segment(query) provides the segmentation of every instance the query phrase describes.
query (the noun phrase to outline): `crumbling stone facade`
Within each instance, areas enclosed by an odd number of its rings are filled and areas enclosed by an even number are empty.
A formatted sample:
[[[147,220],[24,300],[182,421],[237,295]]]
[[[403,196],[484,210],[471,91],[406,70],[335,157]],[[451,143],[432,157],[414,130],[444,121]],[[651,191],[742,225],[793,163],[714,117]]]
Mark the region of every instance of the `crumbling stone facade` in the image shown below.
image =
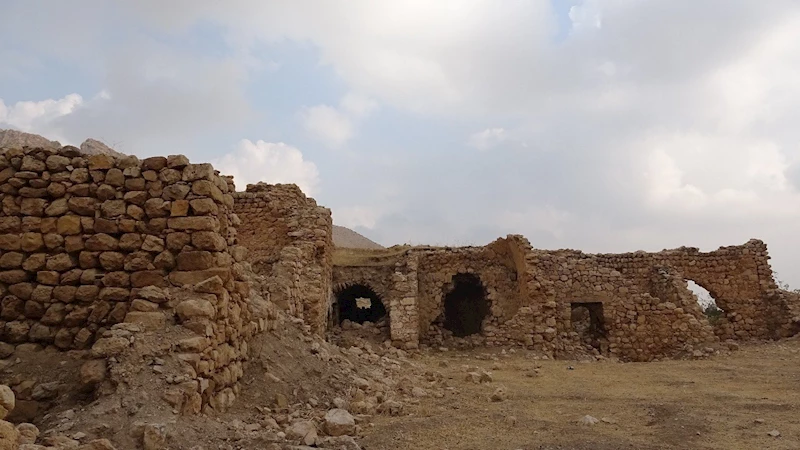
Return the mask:
[[[317,205],[314,199],[306,197],[296,185],[258,183],[254,185],[248,185],[245,192],[234,193],[235,211],[241,222],[238,227],[240,243],[249,250],[248,258],[256,272],[268,278],[266,286],[270,300],[293,315],[305,319],[315,333],[324,332],[331,294],[332,252],[333,251],[331,210]]]
[[[102,384],[110,360],[119,366],[141,363],[135,342],[148,341],[178,362],[181,374],[172,378],[165,395],[172,407],[184,413],[225,410],[236,399],[251,336],[273,327],[271,308],[280,308],[318,334],[338,325],[338,293],[354,286],[366,286],[387,312],[391,344],[405,349],[447,344],[455,334],[460,342],[492,346],[519,345],[559,357],[589,346],[602,354],[640,361],[684,354],[727,339],[779,338],[798,333],[800,298],[775,287],[765,244],[756,240],[706,253],[691,248],[615,255],[591,255],[572,250],[536,251],[524,237],[513,234],[481,247],[444,248],[414,247],[375,251],[368,259],[334,266],[331,213],[292,185],[251,184],[237,194],[232,178],[222,176],[208,164],[192,164],[182,155],[147,158],[81,154],[79,148],[9,148],[0,153],[0,341],[7,344],[51,346],[61,350],[83,350],[88,354],[87,379]],[[687,278],[708,289],[724,311],[717,322],[709,323],[686,285]],[[140,332],[149,333],[149,339],[136,339]]]
[[[417,344],[409,327],[416,328],[421,343],[440,346],[453,330],[447,330],[447,306],[443,303],[459,280],[468,275],[480,281],[487,310],[478,332],[465,338],[477,345],[520,345],[556,355],[567,354],[587,345],[586,337],[576,332],[573,316],[577,309],[586,309],[593,322],[593,345],[600,353],[638,361],[689,353],[727,339],[778,338],[797,333],[796,297],[775,288],[764,242],[753,240],[741,246],[726,247],[706,254],[690,247],[653,253],[640,252],[615,255],[592,255],[570,250],[551,251],[535,250],[525,238],[511,234],[484,247],[443,248],[411,247],[382,266],[371,260],[369,265],[334,266],[334,286],[366,283],[383,296],[382,301],[389,306],[392,337],[405,333],[404,346],[414,348]],[[394,269],[409,264],[417,267],[417,292],[402,294],[407,306],[402,315],[391,315],[395,305],[402,301],[392,290],[396,282],[390,275]],[[713,325],[705,316],[684,280],[693,280],[710,291],[722,309],[721,317]]]
[[[148,158],[141,161],[134,157],[117,158],[102,154],[84,157],[76,147],[8,149],[0,157],[0,200],[3,204],[0,219],[0,287],[2,298],[0,313],[0,341],[17,344],[28,342],[64,349],[91,349],[91,356],[102,359],[121,355],[131,345],[133,330],[159,331],[172,324],[180,324],[195,334],[177,343],[183,361],[192,367],[195,377],[187,391],[192,409],[198,411],[202,403],[229,402],[224,398],[234,390],[247,350],[246,340],[259,326],[250,321],[246,300],[249,288],[238,266],[244,256],[243,249],[236,246],[236,217],[233,213],[233,185],[219,176],[210,164],[192,164],[182,155]]]

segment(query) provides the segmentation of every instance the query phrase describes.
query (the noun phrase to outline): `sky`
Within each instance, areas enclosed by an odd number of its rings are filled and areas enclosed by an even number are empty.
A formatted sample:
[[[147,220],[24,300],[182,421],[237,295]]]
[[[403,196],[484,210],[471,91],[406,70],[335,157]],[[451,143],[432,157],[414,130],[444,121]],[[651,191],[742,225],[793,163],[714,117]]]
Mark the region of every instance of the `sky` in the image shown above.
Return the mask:
[[[766,241],[779,279],[800,288],[800,82],[800,1],[711,0],[696,2],[667,0],[395,1],[353,0],[308,1],[184,0],[76,1],[0,0],[0,128],[15,128],[74,145],[92,136],[123,152],[143,157],[181,153],[234,176],[239,190],[256,181],[295,183],[332,212],[335,223],[355,230],[382,244],[481,245],[511,233],[525,235],[537,249],[575,248],[588,252],[656,251],[686,245],[707,251],[757,238]]]

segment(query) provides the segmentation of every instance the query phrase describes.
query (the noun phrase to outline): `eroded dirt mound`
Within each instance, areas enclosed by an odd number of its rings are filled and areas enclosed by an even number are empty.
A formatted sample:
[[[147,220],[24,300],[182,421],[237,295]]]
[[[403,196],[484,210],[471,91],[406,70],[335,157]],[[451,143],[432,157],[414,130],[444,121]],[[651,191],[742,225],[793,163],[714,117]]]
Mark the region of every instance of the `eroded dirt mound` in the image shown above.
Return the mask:
[[[106,437],[117,449],[158,448],[159,442],[171,449],[282,448],[303,444],[335,449],[358,449],[357,439],[370,431],[370,422],[377,415],[403,415],[408,406],[417,403],[421,387],[442,396],[441,379],[415,364],[403,350],[376,346],[363,341],[345,350],[307,332],[308,326],[279,312],[273,330],[259,334],[250,343],[250,354],[233,407],[222,412],[205,409],[199,414],[189,414],[196,406],[183,392],[192,390],[190,375],[175,344],[188,336],[188,331],[177,325],[158,332],[142,332],[129,323],[115,326],[105,335],[127,338],[132,344],[125,355],[108,360],[108,375],[105,379],[85,367],[92,360],[88,351],[63,353],[27,344],[20,346],[3,361],[2,382],[10,384],[18,394],[21,406],[12,420],[33,422],[42,432],[38,440],[41,444],[60,442],[66,446]]]

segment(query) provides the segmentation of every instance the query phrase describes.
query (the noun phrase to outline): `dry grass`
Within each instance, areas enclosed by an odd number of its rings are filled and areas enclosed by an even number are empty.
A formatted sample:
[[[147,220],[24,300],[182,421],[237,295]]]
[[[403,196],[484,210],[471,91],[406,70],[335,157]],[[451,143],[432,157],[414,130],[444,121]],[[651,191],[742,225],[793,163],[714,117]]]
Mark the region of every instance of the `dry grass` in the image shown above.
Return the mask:
[[[442,399],[426,398],[413,408],[414,415],[400,418],[380,418],[363,443],[367,450],[410,449],[422,450],[489,449],[800,449],[800,340],[785,342],[747,345],[730,356],[720,356],[709,360],[622,364],[611,362],[534,361],[528,354],[493,355],[498,360],[479,360],[487,353],[459,354],[450,353],[426,356],[426,364],[443,372],[457,392]],[[493,384],[471,385],[463,380],[467,363],[490,369],[495,365]],[[497,403],[489,401],[490,394],[501,384],[508,390],[509,400]],[[580,425],[577,421],[585,415],[608,419],[593,426]],[[524,373],[541,364],[540,376],[528,377]],[[780,438],[771,437],[767,433],[775,429],[781,432]],[[447,368],[438,368],[442,359],[447,362]],[[509,416],[516,417],[516,425],[511,424]]]
[[[397,246],[385,249],[365,249],[343,248],[335,248],[333,256],[333,264],[336,266],[379,266],[394,265],[397,261],[399,256],[405,253],[411,247],[405,246]]]

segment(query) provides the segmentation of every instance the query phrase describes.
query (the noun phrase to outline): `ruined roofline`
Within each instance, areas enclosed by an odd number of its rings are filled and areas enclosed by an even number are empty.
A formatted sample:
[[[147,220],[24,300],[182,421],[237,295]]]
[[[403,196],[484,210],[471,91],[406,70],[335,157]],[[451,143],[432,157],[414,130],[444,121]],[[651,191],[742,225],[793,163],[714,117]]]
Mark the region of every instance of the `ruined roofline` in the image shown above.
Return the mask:
[[[711,255],[733,252],[739,252],[748,248],[759,247],[759,251],[766,251],[766,245],[763,241],[753,238],[743,244],[726,246],[721,246],[717,249],[706,252],[701,251],[696,247],[683,246],[671,249],[666,249],[656,252],[649,252],[641,250],[632,252],[610,253],[587,253],[581,250],[567,248],[563,249],[539,249],[534,247],[531,251],[536,254],[553,255],[568,255],[578,258],[601,258],[665,256],[687,254],[700,256]],[[510,235],[497,239],[483,246],[463,246],[397,245],[383,249],[354,249],[365,257],[379,258],[383,256],[392,258],[413,253],[428,254],[442,251],[447,252],[459,252],[482,251],[496,244],[506,242],[513,238],[526,239],[520,235]],[[392,251],[391,255],[386,253]]]

